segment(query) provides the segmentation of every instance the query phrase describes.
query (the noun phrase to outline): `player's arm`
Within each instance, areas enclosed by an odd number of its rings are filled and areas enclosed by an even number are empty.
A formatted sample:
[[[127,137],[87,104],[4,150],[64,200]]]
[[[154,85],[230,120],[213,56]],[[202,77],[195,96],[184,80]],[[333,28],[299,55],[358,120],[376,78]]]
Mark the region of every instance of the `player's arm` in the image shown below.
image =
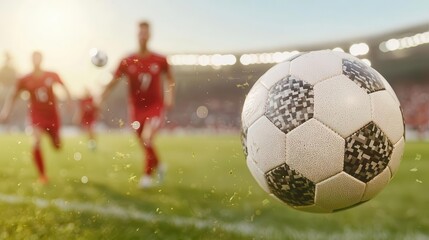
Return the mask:
[[[71,94],[68,88],[60,78],[58,75],[56,75],[57,83],[61,85],[60,86],[64,89],[63,90],[66,95],[66,99],[67,105],[71,110],[73,104],[72,103],[72,99]]]
[[[63,88],[63,89],[66,94],[67,102],[70,107],[72,104],[72,99],[71,94],[68,88],[69,87],[64,86],[66,85],[62,83],[61,85]]]
[[[105,102],[108,96],[112,91],[114,88],[120,81],[125,74],[126,71],[125,70],[127,67],[126,61],[124,60],[122,60],[114,73],[112,80],[108,83],[100,96],[100,98],[97,104],[98,108]]]
[[[0,113],[0,122],[6,122],[8,119],[14,106],[15,106],[16,100],[18,99],[19,95],[22,90],[19,88],[14,88],[9,96],[6,100],[4,105]]]
[[[165,73],[165,77],[167,84],[165,91],[164,99],[164,103],[167,108],[170,108],[174,106],[175,100],[175,92],[176,82],[174,77],[171,71],[171,68],[169,67],[168,66]]]
[[[114,77],[106,86],[101,95],[99,101],[98,105],[100,106],[104,103],[108,96],[112,91],[116,85],[120,82],[121,78],[119,77]]]
[[[73,114],[72,122],[77,125],[78,124],[79,124],[82,117],[82,109],[78,109],[77,112],[76,110],[74,116]]]

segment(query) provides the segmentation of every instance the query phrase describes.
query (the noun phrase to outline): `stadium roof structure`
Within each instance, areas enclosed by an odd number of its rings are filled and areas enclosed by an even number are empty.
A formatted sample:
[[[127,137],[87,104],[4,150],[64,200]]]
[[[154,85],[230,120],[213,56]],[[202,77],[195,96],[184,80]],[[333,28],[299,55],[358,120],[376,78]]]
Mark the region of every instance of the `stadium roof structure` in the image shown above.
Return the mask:
[[[303,52],[324,49],[331,49],[337,51],[345,51],[362,59],[368,64],[372,65],[384,75],[389,78],[392,77],[424,75],[428,73],[429,65],[429,22],[422,25],[411,27],[377,35],[363,37],[337,42],[323,43],[319,44],[291,47],[256,53],[203,54],[181,54],[168,56],[170,64],[177,66],[179,71],[199,71],[204,72],[204,68],[209,68],[206,70],[219,70],[222,68],[232,68],[238,70],[248,69],[246,65],[251,65],[254,72],[264,71],[274,64],[278,63],[299,52]]]

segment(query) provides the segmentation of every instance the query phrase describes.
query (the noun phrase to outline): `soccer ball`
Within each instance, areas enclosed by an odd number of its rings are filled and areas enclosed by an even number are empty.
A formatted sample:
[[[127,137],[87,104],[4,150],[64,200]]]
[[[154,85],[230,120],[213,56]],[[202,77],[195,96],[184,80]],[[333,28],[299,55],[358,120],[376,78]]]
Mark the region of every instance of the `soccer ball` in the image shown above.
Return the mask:
[[[333,212],[353,207],[371,199],[385,187],[397,170],[403,153],[405,136],[404,123],[399,101],[387,81],[375,70],[357,58],[345,53],[325,50],[299,54],[269,69],[254,85],[247,96],[243,107],[242,118],[242,140],[248,168],[263,190],[295,209],[311,212]]]
[[[91,60],[91,61],[94,65],[98,67],[102,67],[106,65],[108,61],[108,57],[106,53],[100,50],[94,48],[90,50]]]

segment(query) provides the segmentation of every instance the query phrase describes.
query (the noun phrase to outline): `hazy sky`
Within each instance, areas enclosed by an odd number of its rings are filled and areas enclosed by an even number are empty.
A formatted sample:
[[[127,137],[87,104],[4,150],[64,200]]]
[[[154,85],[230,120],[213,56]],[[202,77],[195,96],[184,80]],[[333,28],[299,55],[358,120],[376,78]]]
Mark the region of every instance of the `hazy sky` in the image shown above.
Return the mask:
[[[105,71],[112,71],[120,58],[136,48],[137,21],[144,19],[151,20],[153,27],[153,37],[151,45],[155,50],[164,54],[181,53],[221,53],[262,51],[266,49],[282,48],[324,42],[334,42],[361,36],[366,36],[429,22],[429,1],[423,0],[404,1],[392,0],[367,0],[355,1],[333,0],[326,1],[248,0],[22,0],[0,0],[0,51],[8,51],[14,56],[14,64],[21,74],[31,70],[29,59],[30,53],[37,48],[45,53],[45,67],[59,72],[75,93],[86,83],[95,86],[97,77]],[[93,47],[101,48],[109,54],[110,60],[105,70],[100,70],[90,65],[88,50]],[[0,56],[1,64],[4,56]]]

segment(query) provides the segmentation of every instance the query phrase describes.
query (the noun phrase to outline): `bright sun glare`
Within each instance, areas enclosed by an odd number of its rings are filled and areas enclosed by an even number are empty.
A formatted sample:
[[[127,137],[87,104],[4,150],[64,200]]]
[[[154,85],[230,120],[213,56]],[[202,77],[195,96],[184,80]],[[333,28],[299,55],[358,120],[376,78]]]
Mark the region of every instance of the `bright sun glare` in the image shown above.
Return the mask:
[[[96,88],[97,82],[92,81],[100,74],[100,70],[91,66],[88,55],[89,50],[94,37],[91,33],[91,27],[85,7],[80,1],[65,1],[41,0],[39,1],[25,1],[22,6],[19,12],[19,17],[15,23],[15,27],[11,29],[12,35],[16,40],[16,45],[21,47],[12,50],[18,57],[15,63],[19,69],[24,69],[23,75],[31,70],[30,55],[33,50],[40,50],[44,55],[44,67],[48,70],[57,71],[69,87],[73,93],[78,94],[82,88],[88,85],[93,85],[92,88]]]

